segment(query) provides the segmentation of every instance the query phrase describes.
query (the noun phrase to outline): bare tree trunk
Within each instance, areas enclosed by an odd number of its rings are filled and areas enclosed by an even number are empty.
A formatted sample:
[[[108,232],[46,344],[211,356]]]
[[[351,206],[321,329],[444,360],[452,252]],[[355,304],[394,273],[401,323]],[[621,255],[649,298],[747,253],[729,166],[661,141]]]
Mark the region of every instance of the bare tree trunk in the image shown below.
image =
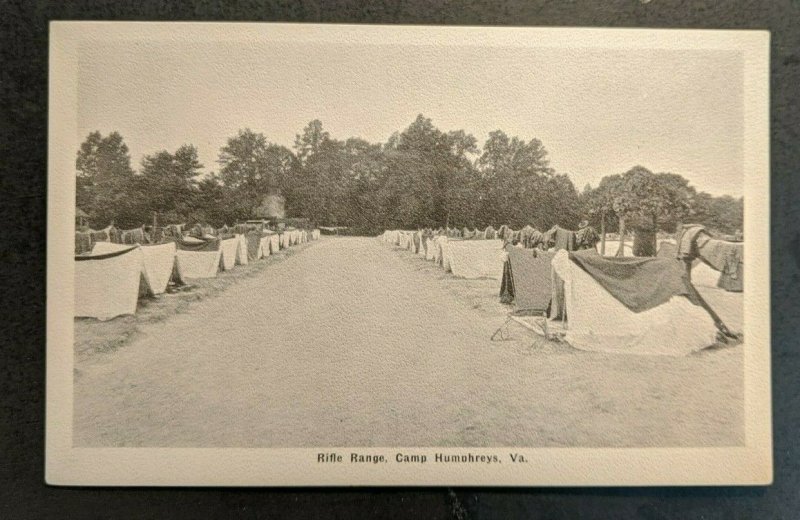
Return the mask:
[[[653,256],[657,255],[658,247],[658,234],[659,230],[658,223],[658,219],[656,215],[653,215],[652,220],[654,233],[653,231],[652,246]]]
[[[604,210],[601,214],[601,255],[605,255],[606,236],[605,227],[605,212]]]
[[[615,256],[620,257],[624,256],[625,232],[625,216],[620,214],[619,219],[619,232],[620,236],[619,247],[615,255]]]

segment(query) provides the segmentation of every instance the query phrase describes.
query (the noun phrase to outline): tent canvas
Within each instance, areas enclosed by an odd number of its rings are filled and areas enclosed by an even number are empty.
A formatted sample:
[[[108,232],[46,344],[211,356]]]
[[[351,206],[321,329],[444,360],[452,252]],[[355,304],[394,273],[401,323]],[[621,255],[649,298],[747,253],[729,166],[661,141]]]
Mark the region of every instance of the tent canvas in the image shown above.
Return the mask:
[[[717,328],[711,316],[701,307],[692,303],[687,297],[679,295],[673,296],[667,302],[639,313],[633,312],[602,287],[598,282],[571,259],[567,251],[561,250],[555,255],[551,264],[554,278],[554,304],[561,299],[555,292],[562,286],[568,326],[564,339],[574,347],[582,350],[643,355],[666,355],[679,356],[703,349],[715,343],[717,336]]]
[[[222,253],[221,260],[221,265],[224,270],[229,270],[233,269],[236,263],[237,254],[240,243],[239,238],[230,238],[230,239],[221,240],[220,249]]]
[[[433,261],[439,266],[443,266],[443,259],[444,253],[443,244],[448,243],[449,238],[443,235],[435,238],[433,245]]]
[[[457,242],[463,240],[459,238],[460,239],[449,239],[441,242],[441,255],[440,260],[442,268],[447,272],[451,272],[451,261],[450,248],[452,243]]]
[[[75,257],[75,274],[74,313],[75,317],[89,317],[104,320],[127,314],[135,314],[140,295],[152,294],[152,289],[145,270],[143,254],[139,246],[123,246],[124,249],[103,253],[91,253]]]
[[[425,256],[426,260],[430,260],[430,261],[434,260],[435,256],[435,249],[436,251],[435,241],[434,237],[427,237],[425,240]]]
[[[719,288],[719,281],[722,274],[696,258],[693,263],[691,274],[691,281],[704,300],[719,316],[725,325],[733,332],[739,334],[743,334],[743,319],[744,305],[742,293],[730,292]],[[677,245],[673,242],[665,242],[660,245],[657,255],[660,257],[677,258]]]
[[[691,282],[697,287],[702,287],[717,288],[722,274],[701,261],[696,261],[692,267],[691,274]]]
[[[421,234],[420,233],[419,242],[419,246],[417,254],[422,257],[425,258],[426,256],[427,244],[426,242],[427,238]]]
[[[706,302],[718,315],[727,328],[732,332],[736,334],[743,334],[744,314],[744,296],[742,292],[733,292],[717,287],[702,287],[696,287],[701,296]]]
[[[487,278],[501,280],[506,256],[502,240],[491,239],[477,241],[461,240],[455,240],[448,242],[448,253],[447,261],[450,270],[454,276],[470,279]]]

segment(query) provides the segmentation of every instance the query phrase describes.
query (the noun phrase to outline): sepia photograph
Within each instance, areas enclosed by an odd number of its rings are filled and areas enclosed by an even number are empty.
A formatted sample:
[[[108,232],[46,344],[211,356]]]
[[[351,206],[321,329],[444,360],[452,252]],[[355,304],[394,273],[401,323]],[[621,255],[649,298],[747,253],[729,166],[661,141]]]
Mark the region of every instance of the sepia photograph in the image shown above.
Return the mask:
[[[770,482],[768,33],[753,31],[633,30],[187,23],[57,22],[51,23],[49,183],[47,472],[52,484],[119,485],[662,485],[766,484]]]

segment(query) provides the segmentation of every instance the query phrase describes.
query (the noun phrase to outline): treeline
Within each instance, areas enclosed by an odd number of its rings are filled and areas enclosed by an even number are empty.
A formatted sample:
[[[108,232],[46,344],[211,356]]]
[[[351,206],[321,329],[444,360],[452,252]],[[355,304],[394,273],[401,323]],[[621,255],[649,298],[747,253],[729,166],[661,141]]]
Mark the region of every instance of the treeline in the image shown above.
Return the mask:
[[[203,176],[196,147],[187,144],[172,152],[164,150],[144,157],[137,172],[132,168],[129,151],[120,134],[91,133],[79,149],[77,159],[77,205],[89,215],[90,225],[98,229],[112,223],[125,229],[156,221],[161,225],[169,223],[206,223],[217,226],[253,218],[261,213],[266,195],[279,193],[285,196],[287,216],[309,218],[318,225],[346,226],[357,234],[377,234],[385,229],[456,227],[482,228],[506,224],[517,229],[529,224],[544,231],[556,224],[574,229],[583,218],[600,230],[617,231],[621,228],[649,231],[673,231],[676,223],[689,219],[723,233],[733,233],[741,227],[743,200],[698,193],[682,176],[665,173],[656,174],[638,166],[623,174],[605,177],[596,188],[588,186],[579,194],[568,175],[555,172],[550,166],[547,151],[539,139],[524,140],[497,130],[479,148],[477,139],[463,130],[442,132],[421,114],[409,127],[392,135],[385,143],[371,143],[357,137],[341,140],[331,137],[318,119],[310,122],[296,138],[293,149],[269,142],[265,136],[245,128],[229,139],[218,154],[218,169]]]

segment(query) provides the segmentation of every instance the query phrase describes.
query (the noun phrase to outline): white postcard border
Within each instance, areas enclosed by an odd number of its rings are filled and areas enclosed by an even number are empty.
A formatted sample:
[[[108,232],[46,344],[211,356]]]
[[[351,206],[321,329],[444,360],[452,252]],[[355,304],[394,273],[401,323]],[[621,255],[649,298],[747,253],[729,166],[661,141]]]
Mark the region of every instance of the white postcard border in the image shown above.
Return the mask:
[[[50,31],[48,188],[46,482],[53,485],[154,486],[327,486],[331,485],[566,486],[743,485],[764,485],[772,482],[771,402],[770,387],[769,194],[769,33],[763,31],[716,31],[625,29],[508,28],[263,24],[100,22],[51,22]],[[77,109],[77,67],[80,44],[93,41],[129,41],[145,39],[235,41],[265,40],[420,45],[484,45],[538,47],[610,48],[721,49],[741,51],[744,60],[745,228],[748,243],[745,252],[745,446],[728,448],[416,448],[412,447],[281,449],[200,448],[80,448],[72,447],[73,373],[73,242]],[[499,455],[503,464],[393,463],[397,453],[426,455],[431,462],[436,453]],[[336,452],[347,458],[351,452],[385,455],[391,462],[382,464],[317,463],[318,453]],[[510,453],[523,454],[529,462],[521,465],[506,462]]]

